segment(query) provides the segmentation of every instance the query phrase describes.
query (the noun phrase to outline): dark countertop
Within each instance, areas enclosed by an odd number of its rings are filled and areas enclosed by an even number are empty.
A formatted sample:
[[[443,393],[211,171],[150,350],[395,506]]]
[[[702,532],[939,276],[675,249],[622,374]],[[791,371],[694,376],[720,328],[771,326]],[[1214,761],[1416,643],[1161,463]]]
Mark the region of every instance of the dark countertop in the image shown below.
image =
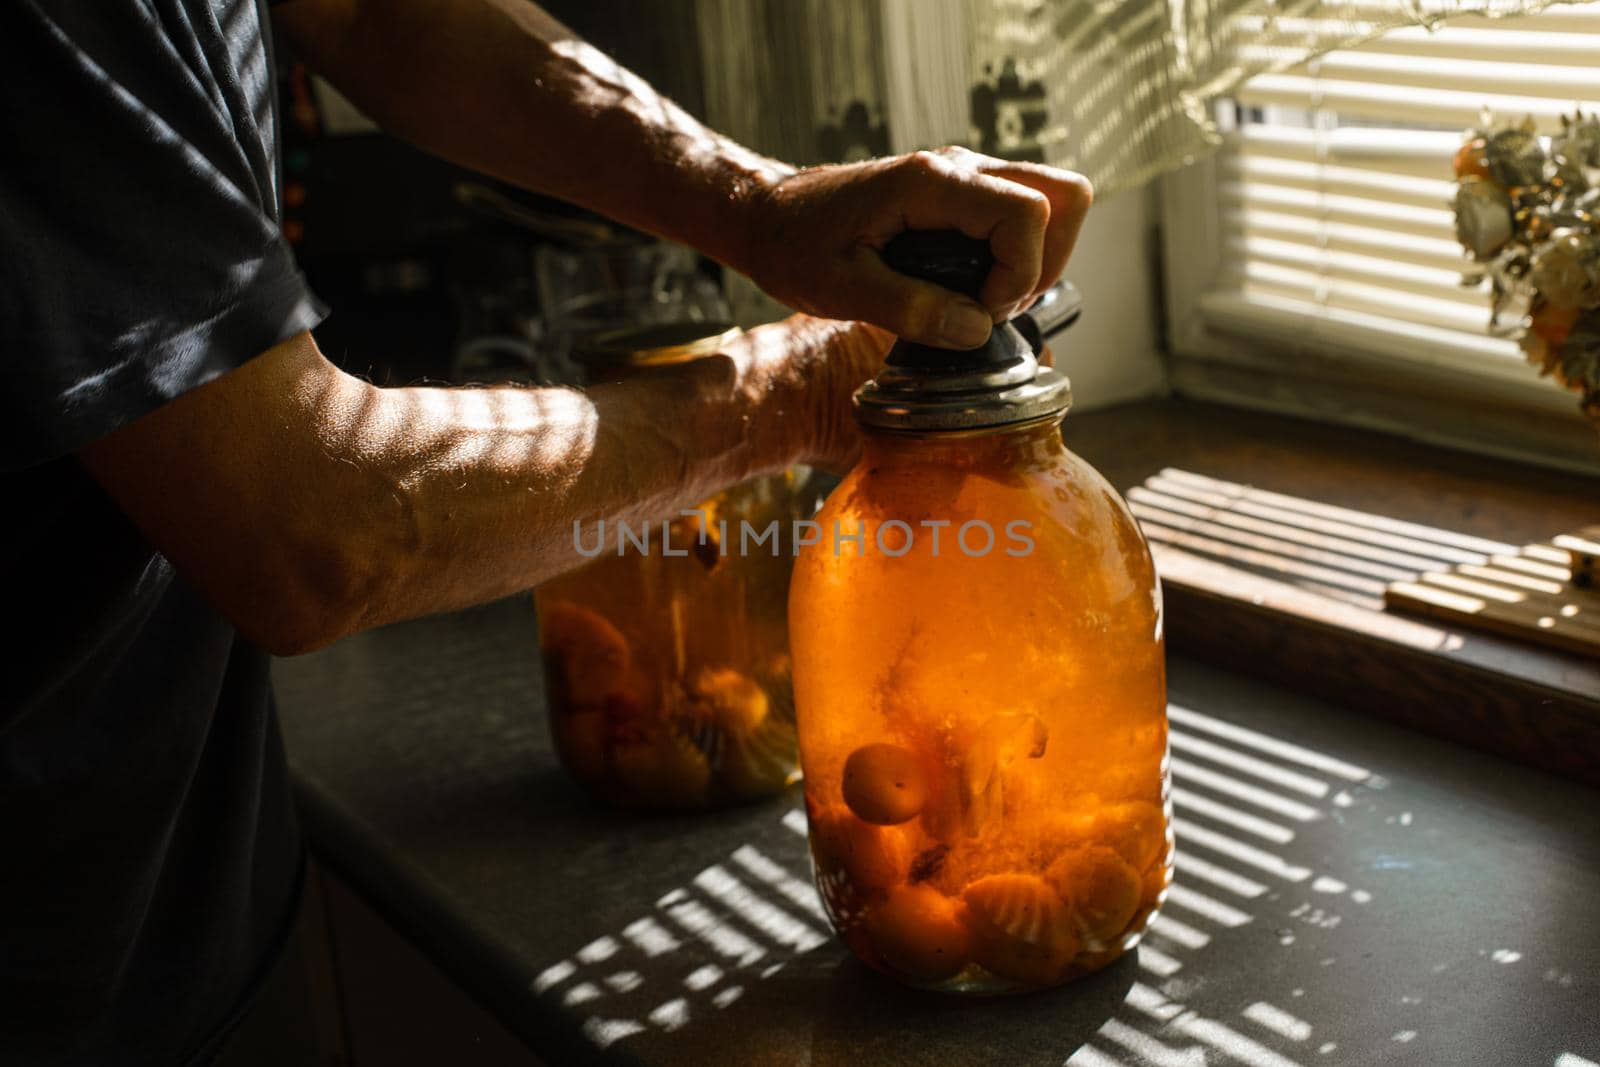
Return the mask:
[[[1176,891],[1144,947],[1106,972],[1049,994],[973,1002],[906,991],[855,963],[829,934],[812,895],[797,796],[703,817],[633,817],[594,808],[557,768],[547,734],[532,606],[523,599],[382,629],[275,667],[278,697],[309,836],[320,858],[550,1063],[777,1064],[1114,1064],[1586,1064],[1600,1061],[1600,796],[1593,790],[1177,658],[1171,669],[1180,860]]]

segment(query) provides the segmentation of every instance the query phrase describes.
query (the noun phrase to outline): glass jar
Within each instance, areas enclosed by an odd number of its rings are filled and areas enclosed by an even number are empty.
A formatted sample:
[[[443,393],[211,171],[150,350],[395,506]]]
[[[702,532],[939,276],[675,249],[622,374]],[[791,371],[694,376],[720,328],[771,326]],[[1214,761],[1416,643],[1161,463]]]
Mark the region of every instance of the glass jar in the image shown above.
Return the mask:
[[[865,434],[864,454],[817,517],[822,538],[800,553],[791,590],[790,631],[810,842],[818,888],[834,928],[861,960],[912,985],[949,991],[999,993],[1051,987],[1111,963],[1135,944],[1167,892],[1172,858],[1161,602],[1150,553],[1124,502],[1100,475],[1064,447],[1059,427],[1072,399],[1068,380],[1036,359],[1049,329],[998,324],[983,347],[962,352],[898,341],[879,375],[856,392],[854,413]],[[881,252],[892,268],[976,299],[993,264],[987,241],[944,231],[903,233]]]
[[[552,732],[558,756],[565,769],[600,798],[622,807],[673,809],[707,808],[774,795],[799,776],[787,640],[786,602],[793,565],[795,522],[812,516],[820,494],[810,471],[797,468],[734,486],[667,520],[623,528],[609,522],[579,532],[581,550],[599,552],[593,562],[535,589]],[[714,352],[736,331],[700,337],[693,323],[614,330],[591,338],[579,355],[591,379],[635,379]]]
[[[685,809],[711,807],[773,795],[799,777],[785,610],[793,559],[793,521],[811,516],[817,497],[802,469],[741,484],[700,503],[695,513],[654,528],[647,551],[607,538],[604,555],[587,566],[546,583],[535,590],[553,736],[561,763],[576,779],[605,800],[623,807]],[[739,544],[742,528],[760,534],[775,522],[779,532],[757,547]]]
[[[862,961],[913,985],[968,992],[1001,992],[1049,987],[1104,966],[1135,944],[1163,896],[1172,872],[1161,602],[1148,548],[1121,498],[1099,474],[1063,446],[1057,415],[1030,423],[968,432],[919,434],[868,432],[864,456],[817,516],[823,539],[801,552],[792,589],[790,620],[806,803],[817,884],[834,928]]]

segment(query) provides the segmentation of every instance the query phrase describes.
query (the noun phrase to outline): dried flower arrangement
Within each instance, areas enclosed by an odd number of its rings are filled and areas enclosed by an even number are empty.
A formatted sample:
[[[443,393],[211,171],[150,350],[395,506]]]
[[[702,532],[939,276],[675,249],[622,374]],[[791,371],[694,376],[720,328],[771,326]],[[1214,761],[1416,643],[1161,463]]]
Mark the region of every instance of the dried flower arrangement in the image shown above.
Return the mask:
[[[1600,217],[1600,115],[1562,116],[1562,132],[1546,139],[1538,137],[1531,117],[1520,123],[1494,122],[1487,112],[1456,154],[1454,168],[1458,186],[1454,203],[1457,237],[1477,265],[1463,274],[1463,284],[1476,285],[1489,278],[1492,295],[1490,331],[1515,338],[1530,362],[1581,396],[1580,405],[1588,416],[1600,423]]]

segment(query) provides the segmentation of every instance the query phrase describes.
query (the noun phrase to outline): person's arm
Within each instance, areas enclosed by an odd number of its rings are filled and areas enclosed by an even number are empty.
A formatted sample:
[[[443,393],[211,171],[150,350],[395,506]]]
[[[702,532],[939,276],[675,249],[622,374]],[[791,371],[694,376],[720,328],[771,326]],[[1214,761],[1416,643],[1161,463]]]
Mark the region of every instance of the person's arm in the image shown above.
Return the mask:
[[[1082,176],[1038,165],[997,160],[959,149],[799,171],[752,152],[709,130],[527,0],[290,0],[274,9],[277,23],[302,56],[383,126],[433,153],[531,189],[573,202],[640,229],[687,243],[750,277],[782,302],[817,315],[871,321],[908,338],[966,348],[983,342],[991,321],[1007,317],[1055,281],[1068,257],[1092,195]],[[905,228],[956,228],[990,241],[996,260],[979,305],[932,285],[905,278],[883,265],[876,250]]]
[[[249,638],[276,654],[297,654],[382,623],[465,606],[528,588],[578,562],[572,522],[644,520],[671,514],[738,480],[800,461],[847,466],[859,444],[849,417],[848,393],[880,363],[890,338],[867,327],[798,317],[748,333],[718,354],[639,381],[582,391],[553,388],[380,388],[345,374],[324,359],[308,334],[302,334],[82,449],[79,458],[159,550]]]

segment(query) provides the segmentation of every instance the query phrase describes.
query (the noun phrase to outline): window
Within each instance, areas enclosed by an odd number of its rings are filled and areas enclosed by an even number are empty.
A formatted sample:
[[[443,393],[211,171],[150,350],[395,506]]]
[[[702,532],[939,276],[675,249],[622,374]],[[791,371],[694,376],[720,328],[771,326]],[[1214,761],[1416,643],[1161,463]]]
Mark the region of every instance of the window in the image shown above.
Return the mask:
[[[1225,140],[1221,153],[1167,181],[1164,191],[1165,252],[1174,383],[1181,392],[1371,424],[1428,438],[1593,470],[1600,453],[1570,394],[1538,379],[1512,340],[1488,336],[1488,295],[1460,283],[1465,261],[1453,231],[1451,158],[1486,105],[1500,119],[1533,115],[1544,134],[1558,129],[1560,114],[1600,107],[1600,3],[1558,5],[1538,15],[1499,20],[1461,18],[1434,30],[1405,27],[1288,70],[1255,76],[1219,112]]]

